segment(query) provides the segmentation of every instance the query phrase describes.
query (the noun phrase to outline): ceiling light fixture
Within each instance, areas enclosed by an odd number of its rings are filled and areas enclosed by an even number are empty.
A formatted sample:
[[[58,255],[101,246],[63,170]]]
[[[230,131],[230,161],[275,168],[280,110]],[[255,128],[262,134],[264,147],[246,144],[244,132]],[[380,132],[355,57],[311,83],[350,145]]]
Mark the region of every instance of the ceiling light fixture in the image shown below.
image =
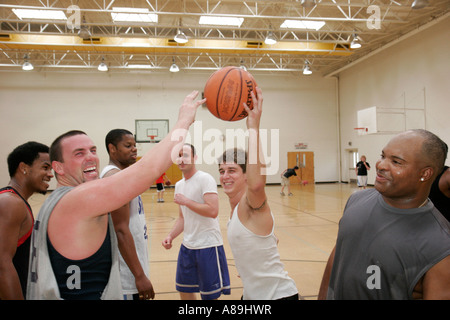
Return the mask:
[[[243,24],[244,18],[231,17],[215,16],[201,16],[199,20],[199,24],[206,25],[215,25],[230,26],[234,26],[239,27]]]
[[[297,29],[318,30],[322,28],[325,24],[325,21],[319,21],[299,20],[285,20],[280,26],[280,28]]]
[[[176,36],[175,35],[174,40],[178,43],[179,43],[183,44],[188,42],[187,36],[181,31],[179,29],[178,32]]]
[[[62,10],[49,10],[29,9],[12,9],[12,10],[16,15],[19,19],[23,20],[24,19],[39,19],[43,20],[47,19],[56,20],[67,20],[66,16]]]
[[[269,45],[273,45],[273,44],[277,43],[277,41],[272,31],[269,31],[266,38],[265,39],[265,44]]]
[[[305,64],[303,70],[303,75],[308,75],[312,74],[312,72],[310,68],[309,62],[307,61],[305,61]]]
[[[427,7],[429,4],[429,0],[414,0],[414,1],[411,6],[412,9],[421,9]]]
[[[83,39],[89,39],[91,36],[91,34],[88,26],[84,24],[86,24],[86,21],[84,15],[83,17],[82,24],[78,33],[78,36]]]
[[[147,8],[139,8],[117,7],[113,7],[113,12],[111,12],[111,16],[114,22],[147,22],[153,23],[158,22],[158,15],[150,12]]]
[[[361,48],[360,38],[355,34],[354,33],[350,46],[351,49],[356,49]]]
[[[25,71],[30,71],[34,69],[33,65],[28,61],[29,58],[27,54],[24,56],[24,60],[25,60],[22,66],[22,69]]]
[[[316,0],[301,0],[301,6],[306,7],[308,8],[313,7],[316,5]]]
[[[102,57],[102,62],[99,64],[98,69],[100,71],[108,71],[108,68],[105,62],[104,61],[104,57]]]
[[[245,71],[247,71],[247,69],[244,63],[244,61],[245,60],[241,59],[240,64],[240,68],[244,70]]]
[[[173,73],[178,72],[179,72],[179,68],[176,64],[174,59],[173,57],[173,62],[169,70],[171,72],[175,72]]]

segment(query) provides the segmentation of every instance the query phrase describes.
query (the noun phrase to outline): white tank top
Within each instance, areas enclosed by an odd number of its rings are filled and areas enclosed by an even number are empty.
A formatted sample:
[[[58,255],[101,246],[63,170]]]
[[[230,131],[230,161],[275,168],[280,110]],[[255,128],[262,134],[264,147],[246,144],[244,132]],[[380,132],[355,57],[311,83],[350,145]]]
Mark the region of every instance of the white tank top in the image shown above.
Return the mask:
[[[244,289],[243,296],[243,300],[275,300],[295,295],[298,291],[294,282],[288,275],[280,258],[277,246],[277,240],[272,229],[271,233],[266,236],[257,235],[246,228],[239,219],[238,214],[238,205],[237,205],[228,224],[227,236],[235,261],[237,270],[242,281]]]
[[[149,277],[148,243],[147,228],[145,218],[145,214],[141,197],[139,196],[130,201],[130,217],[129,228],[134,240],[137,255],[146,276]],[[128,266],[124,260],[121,254],[119,254],[119,264],[123,294],[134,294],[138,293],[135,283],[135,278]],[[103,170],[100,176],[101,178],[109,171],[113,169],[121,170],[113,165],[108,165]]]

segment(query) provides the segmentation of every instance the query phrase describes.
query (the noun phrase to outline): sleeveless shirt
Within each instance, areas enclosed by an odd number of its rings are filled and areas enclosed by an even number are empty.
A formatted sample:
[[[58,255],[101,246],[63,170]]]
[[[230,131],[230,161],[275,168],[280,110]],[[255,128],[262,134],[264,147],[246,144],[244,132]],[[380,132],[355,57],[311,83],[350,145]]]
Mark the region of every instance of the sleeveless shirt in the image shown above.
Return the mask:
[[[228,239],[235,261],[237,270],[243,283],[244,290],[243,295],[243,300],[274,300],[289,297],[298,293],[294,280],[289,277],[280,258],[277,246],[277,240],[274,234],[274,227],[269,235],[264,236],[258,235],[247,229],[241,222],[238,216],[238,204],[234,210],[231,218],[228,223],[227,230]]]
[[[45,201],[40,210],[35,222],[32,237],[28,278],[27,287],[27,300],[57,300],[62,299],[49,255],[49,249],[47,245],[47,230],[49,218],[54,208],[61,198],[74,187],[57,187]],[[111,263],[109,263],[109,274],[108,281],[100,297],[103,300],[123,300],[118,263],[118,249],[117,240],[112,219],[108,215],[108,223],[111,257]],[[74,273],[72,278],[68,279],[74,286],[78,285],[77,280],[76,267],[67,271]]]
[[[0,194],[8,192],[18,195],[24,202],[31,217],[32,221],[31,226],[29,231],[18,240],[17,247],[15,254],[12,261],[18,275],[21,285],[22,291],[24,298],[26,295],[26,290],[28,273],[28,269],[30,248],[32,230],[33,230],[34,219],[31,207],[28,203],[13,187],[8,186],[0,189]]]
[[[392,207],[386,203],[379,192],[375,189],[369,189],[351,194],[345,208],[344,213],[340,221],[334,261],[329,284],[327,299],[379,299],[383,300],[398,299],[412,299],[412,293],[415,286],[422,276],[434,265],[450,254],[450,224],[439,212],[430,201],[422,207],[410,209],[400,209]]]
[[[147,277],[149,277],[148,241],[147,228],[146,224],[144,208],[141,196],[139,196],[130,201],[129,209],[130,213],[129,222],[129,228],[132,235],[137,255],[143,270]],[[119,251],[119,266],[121,277],[122,289],[124,294],[135,294],[139,292],[136,287],[135,278]],[[109,171],[113,169],[121,170],[119,168],[113,165],[108,165],[101,171],[100,178],[102,178]]]
[[[49,256],[54,274],[57,281],[61,298],[67,300],[100,300],[101,295],[108,281],[111,264],[111,247],[109,229],[108,227],[105,239],[99,249],[93,254],[85,259],[75,260],[69,259],[60,254],[53,246],[47,234],[47,241]]]
[[[434,205],[442,214],[449,222],[450,220],[450,198],[446,197],[446,195],[441,192],[439,188],[439,181],[444,172],[450,167],[446,166],[445,165],[444,169],[438,176],[433,183],[430,191],[429,198],[433,203]]]

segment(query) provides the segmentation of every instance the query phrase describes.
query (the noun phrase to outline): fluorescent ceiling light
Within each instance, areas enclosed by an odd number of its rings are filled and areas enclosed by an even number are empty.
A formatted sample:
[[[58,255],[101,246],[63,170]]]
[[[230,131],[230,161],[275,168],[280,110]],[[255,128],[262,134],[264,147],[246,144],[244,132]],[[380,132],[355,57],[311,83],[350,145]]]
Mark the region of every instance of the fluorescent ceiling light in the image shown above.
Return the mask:
[[[324,21],[294,20],[285,20],[280,26],[281,28],[298,29],[318,30],[322,28],[325,24],[325,22]]]
[[[144,64],[131,64],[127,65],[127,68],[136,69],[151,69],[152,67],[152,66]]]
[[[114,22],[158,22],[158,14],[150,13],[148,9],[144,8],[137,8],[117,7],[113,7],[113,11],[117,11],[110,14]]]
[[[240,27],[244,20],[244,18],[231,17],[211,16],[201,16],[199,20],[199,24],[208,25],[218,25],[231,26],[235,26]]]
[[[62,10],[49,10],[29,9],[12,9],[12,10],[16,15],[19,19],[38,19],[45,20],[43,19],[63,20],[67,20],[67,18]]]

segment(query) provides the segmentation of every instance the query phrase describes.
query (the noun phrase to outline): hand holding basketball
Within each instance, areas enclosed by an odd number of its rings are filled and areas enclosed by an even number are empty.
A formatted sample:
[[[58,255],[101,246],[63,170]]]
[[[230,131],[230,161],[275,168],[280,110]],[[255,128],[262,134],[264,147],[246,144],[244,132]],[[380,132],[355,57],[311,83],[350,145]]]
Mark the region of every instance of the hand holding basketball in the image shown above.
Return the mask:
[[[206,105],[211,113],[218,118],[227,121],[236,121],[246,118],[248,114],[243,105],[244,104],[251,110],[253,107],[253,101],[251,93],[256,87],[256,83],[252,75],[248,72],[238,67],[228,66],[230,67],[225,67],[213,73],[208,80],[204,89],[204,96],[206,99]]]

